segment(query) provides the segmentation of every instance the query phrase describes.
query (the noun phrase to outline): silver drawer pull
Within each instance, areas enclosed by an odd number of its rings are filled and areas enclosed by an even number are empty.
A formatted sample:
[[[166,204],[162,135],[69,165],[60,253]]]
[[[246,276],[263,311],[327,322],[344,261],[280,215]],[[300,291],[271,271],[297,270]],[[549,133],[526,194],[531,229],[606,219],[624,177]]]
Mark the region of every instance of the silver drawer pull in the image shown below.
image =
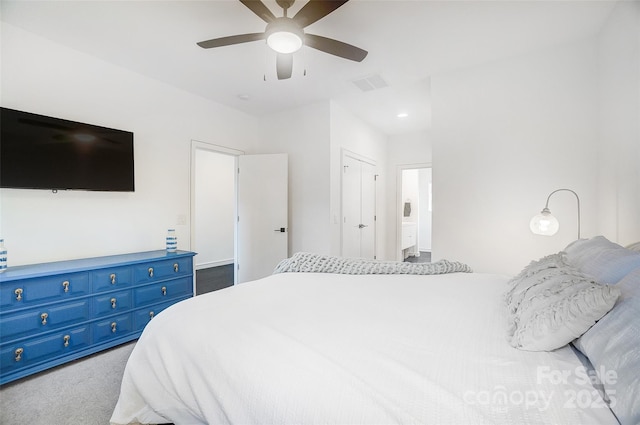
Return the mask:
[[[64,335],[63,339],[64,345],[64,347],[68,347],[70,343],[70,335]]]
[[[21,301],[22,299],[23,289],[21,288],[17,288],[16,290],[15,288],[14,294],[16,295],[16,299],[17,301]]]
[[[165,296],[167,295],[167,290],[166,286],[163,286],[161,289],[162,295]]]
[[[154,273],[154,270],[151,266],[148,270],[149,277],[153,277]]]
[[[116,298],[111,298],[110,300],[111,304],[111,308],[114,309],[116,308]]]
[[[23,348],[17,348],[14,353],[15,355],[15,361],[17,362],[21,361],[24,350]]]
[[[174,268],[174,272],[178,272],[179,271],[179,267],[178,263],[174,263],[173,268]]]
[[[47,320],[49,316],[48,313],[44,312],[46,313],[42,313],[40,316],[42,324],[42,325],[46,325],[47,324]]]
[[[111,325],[111,329],[112,333],[115,333],[117,329],[117,324],[116,322],[112,322]]]
[[[70,282],[68,281],[64,281],[63,283],[62,281],[62,285],[64,289],[65,294],[66,293],[70,291],[69,290]]]
[[[117,274],[113,273],[109,275],[111,284],[115,284],[116,282],[116,275]]]
[[[153,319],[155,315],[154,311],[150,311],[149,314],[149,318],[150,318],[149,320]]]

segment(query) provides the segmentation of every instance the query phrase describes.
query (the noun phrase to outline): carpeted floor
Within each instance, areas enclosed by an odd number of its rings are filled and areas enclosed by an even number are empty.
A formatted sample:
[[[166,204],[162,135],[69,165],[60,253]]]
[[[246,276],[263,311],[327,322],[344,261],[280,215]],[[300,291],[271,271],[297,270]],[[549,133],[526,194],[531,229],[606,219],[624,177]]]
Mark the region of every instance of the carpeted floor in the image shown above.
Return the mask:
[[[126,362],[136,343],[132,342],[70,363],[0,387],[0,425],[107,425],[118,398],[122,376]],[[222,288],[233,284],[233,264],[197,272],[196,285],[198,294]]]
[[[0,387],[0,424],[5,425],[107,425],[118,398],[121,380],[126,362],[135,344],[132,342],[68,364],[32,376]]]

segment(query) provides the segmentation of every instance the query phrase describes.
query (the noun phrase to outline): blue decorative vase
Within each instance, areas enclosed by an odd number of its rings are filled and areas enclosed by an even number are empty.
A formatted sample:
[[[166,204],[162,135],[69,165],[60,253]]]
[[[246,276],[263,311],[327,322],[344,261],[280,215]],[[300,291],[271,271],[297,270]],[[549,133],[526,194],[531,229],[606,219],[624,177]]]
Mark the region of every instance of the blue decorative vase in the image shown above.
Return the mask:
[[[166,238],[166,251],[169,253],[173,253],[177,252],[177,237],[175,233],[175,229],[168,229],[168,230]]]
[[[4,272],[7,268],[7,250],[4,246],[4,239],[0,239],[0,272]]]

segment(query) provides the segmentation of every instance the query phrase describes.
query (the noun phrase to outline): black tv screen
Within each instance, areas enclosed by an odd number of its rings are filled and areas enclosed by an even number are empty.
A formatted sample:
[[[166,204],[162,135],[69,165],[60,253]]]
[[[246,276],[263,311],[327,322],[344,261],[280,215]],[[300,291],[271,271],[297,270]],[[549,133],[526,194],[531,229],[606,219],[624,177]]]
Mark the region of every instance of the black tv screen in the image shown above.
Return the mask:
[[[0,108],[0,187],[5,188],[67,190],[113,191],[134,192],[134,165],[133,132],[108,128],[4,108]]]

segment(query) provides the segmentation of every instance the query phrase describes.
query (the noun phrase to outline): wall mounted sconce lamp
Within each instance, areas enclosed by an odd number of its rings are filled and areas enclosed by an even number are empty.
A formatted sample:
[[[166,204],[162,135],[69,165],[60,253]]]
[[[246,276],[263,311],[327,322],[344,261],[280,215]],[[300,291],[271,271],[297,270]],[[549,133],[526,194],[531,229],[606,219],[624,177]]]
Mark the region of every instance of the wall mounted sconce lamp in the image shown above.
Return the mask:
[[[557,189],[549,194],[544,208],[541,213],[533,217],[530,222],[530,229],[535,234],[549,236],[555,235],[559,228],[559,222],[551,213],[548,207],[551,196],[557,192],[562,191],[569,191],[575,195],[577,202],[577,225],[578,233],[577,238],[580,239],[580,201],[577,193],[569,189]]]

